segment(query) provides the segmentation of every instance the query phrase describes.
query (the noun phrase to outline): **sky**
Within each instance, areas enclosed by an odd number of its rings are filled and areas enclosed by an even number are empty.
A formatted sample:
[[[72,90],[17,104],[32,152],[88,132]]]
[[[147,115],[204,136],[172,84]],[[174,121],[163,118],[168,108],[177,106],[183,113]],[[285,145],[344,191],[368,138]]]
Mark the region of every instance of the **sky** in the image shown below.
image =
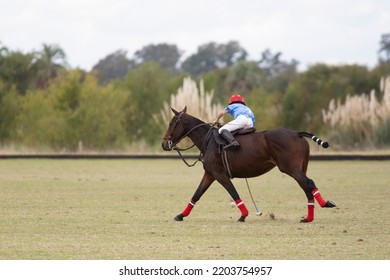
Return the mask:
[[[225,44],[232,40],[237,41],[248,53],[248,59],[258,60],[264,50],[268,49],[273,53],[282,52],[282,60],[289,61],[293,59],[298,60],[301,70],[317,63],[325,63],[334,65],[357,64],[372,67],[377,65],[381,34],[390,33],[390,0],[384,0],[209,0],[143,0],[139,1],[129,0],[0,0],[0,43],[9,49],[25,52],[42,50],[42,44],[58,45],[65,51],[69,66],[89,71],[102,59],[118,50],[125,50],[129,59],[137,51],[148,45],[162,43],[175,44],[183,53],[183,59],[197,52],[199,46],[212,42]]]

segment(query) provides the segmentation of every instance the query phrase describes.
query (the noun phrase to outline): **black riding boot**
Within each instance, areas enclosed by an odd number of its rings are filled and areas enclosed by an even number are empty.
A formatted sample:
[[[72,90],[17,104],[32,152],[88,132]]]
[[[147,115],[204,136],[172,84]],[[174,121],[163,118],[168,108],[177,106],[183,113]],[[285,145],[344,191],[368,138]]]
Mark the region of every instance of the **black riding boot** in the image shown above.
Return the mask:
[[[228,141],[229,144],[223,149],[227,150],[234,150],[238,149],[240,145],[236,139],[233,136],[230,131],[229,131],[225,129],[223,130],[222,130],[220,134],[224,139]]]

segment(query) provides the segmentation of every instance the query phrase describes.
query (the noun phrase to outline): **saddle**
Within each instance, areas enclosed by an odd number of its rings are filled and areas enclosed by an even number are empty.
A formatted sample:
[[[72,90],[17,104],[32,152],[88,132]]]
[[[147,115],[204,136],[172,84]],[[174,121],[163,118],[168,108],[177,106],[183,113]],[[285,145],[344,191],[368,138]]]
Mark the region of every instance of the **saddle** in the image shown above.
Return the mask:
[[[250,134],[255,132],[257,128],[253,127],[249,127],[251,128],[245,128],[236,130],[231,132],[231,133],[233,136],[240,135]],[[214,138],[217,144],[222,148],[229,143],[222,137],[220,135],[218,132],[218,130],[214,130],[213,133]],[[219,150],[221,150],[220,148]]]
[[[231,179],[233,178],[230,168],[226,150],[223,148],[229,143],[222,137],[221,137],[217,130],[213,130],[213,136],[218,146],[218,151],[221,156],[222,162],[224,167],[228,174]],[[236,130],[231,132],[232,136],[238,135],[242,135],[254,133],[257,130],[253,127],[249,128],[245,128]]]

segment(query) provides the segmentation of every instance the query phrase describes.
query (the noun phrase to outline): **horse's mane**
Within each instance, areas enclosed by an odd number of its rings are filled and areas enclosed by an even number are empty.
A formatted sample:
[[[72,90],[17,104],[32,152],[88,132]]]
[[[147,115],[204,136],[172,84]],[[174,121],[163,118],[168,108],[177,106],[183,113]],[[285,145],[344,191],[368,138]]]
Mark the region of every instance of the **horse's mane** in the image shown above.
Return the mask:
[[[184,116],[186,116],[193,121],[195,122],[193,123],[199,124],[206,123],[206,122],[194,116],[187,113],[183,113]]]

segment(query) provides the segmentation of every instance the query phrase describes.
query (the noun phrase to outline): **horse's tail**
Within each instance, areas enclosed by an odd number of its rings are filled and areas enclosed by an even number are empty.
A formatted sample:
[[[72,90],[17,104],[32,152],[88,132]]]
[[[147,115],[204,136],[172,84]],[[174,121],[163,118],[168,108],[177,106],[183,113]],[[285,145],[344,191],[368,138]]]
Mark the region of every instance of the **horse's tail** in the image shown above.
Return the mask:
[[[305,137],[310,138],[319,145],[323,147],[323,148],[327,148],[329,147],[329,143],[320,139],[320,138],[316,136],[312,133],[304,132],[298,132],[298,135],[301,137]]]

